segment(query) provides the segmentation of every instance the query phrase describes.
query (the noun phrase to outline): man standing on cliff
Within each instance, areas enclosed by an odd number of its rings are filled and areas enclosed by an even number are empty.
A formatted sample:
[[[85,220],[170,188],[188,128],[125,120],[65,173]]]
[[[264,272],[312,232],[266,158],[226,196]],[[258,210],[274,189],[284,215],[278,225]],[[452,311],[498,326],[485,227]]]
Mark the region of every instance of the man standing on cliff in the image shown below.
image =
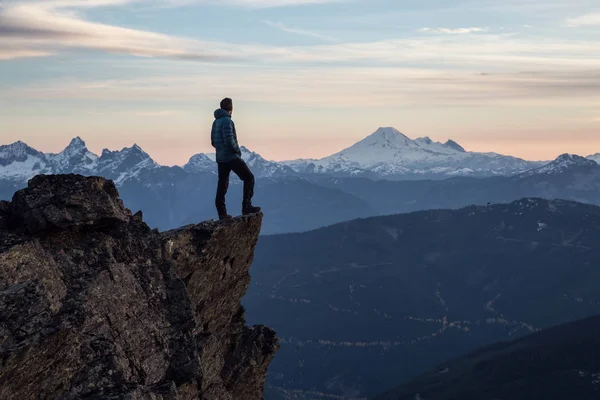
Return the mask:
[[[254,191],[254,185],[255,181],[254,176],[241,156],[241,151],[238,144],[235,125],[231,118],[233,110],[233,103],[231,98],[225,98],[220,103],[220,108],[214,112],[215,121],[213,123],[211,133],[211,141],[212,145],[216,150],[216,159],[218,167],[218,183],[215,203],[220,220],[228,219],[232,217],[227,213],[225,198],[229,184],[230,171],[233,171],[243,182],[243,193],[242,214],[247,215],[261,211],[260,207],[253,206],[251,202]]]

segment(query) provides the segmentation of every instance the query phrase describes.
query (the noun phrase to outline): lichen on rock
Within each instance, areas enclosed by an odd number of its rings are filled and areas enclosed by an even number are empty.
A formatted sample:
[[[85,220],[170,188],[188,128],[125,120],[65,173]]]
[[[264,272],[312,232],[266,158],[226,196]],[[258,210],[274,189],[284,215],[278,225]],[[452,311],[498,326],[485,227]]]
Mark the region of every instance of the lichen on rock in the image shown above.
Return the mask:
[[[246,327],[241,302],[250,281],[249,271],[261,226],[262,214],[236,218],[222,222],[206,222],[163,233],[151,229],[143,222],[141,213],[133,215],[124,206],[113,183],[102,178],[73,175],[41,176],[31,179],[27,188],[15,194],[12,202],[0,204],[0,399],[69,399],[260,400],[262,396],[267,367],[280,346],[274,331],[264,326]]]

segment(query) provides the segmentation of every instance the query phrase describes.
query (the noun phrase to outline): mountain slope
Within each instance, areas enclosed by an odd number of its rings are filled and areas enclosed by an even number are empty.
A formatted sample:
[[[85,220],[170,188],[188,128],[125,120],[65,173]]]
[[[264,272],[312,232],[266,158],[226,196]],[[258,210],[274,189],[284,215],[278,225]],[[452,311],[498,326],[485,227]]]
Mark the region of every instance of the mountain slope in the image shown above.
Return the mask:
[[[278,233],[309,230],[354,218],[438,208],[456,208],[474,204],[506,202],[525,197],[562,198],[600,205],[600,166],[593,162],[576,156],[564,155],[546,166],[511,177],[469,178],[455,178],[444,180],[375,181],[365,178],[332,177],[326,174],[307,174],[300,180],[291,168],[267,160],[243,147],[243,155],[257,178],[256,201],[264,206],[267,217],[263,233]],[[146,212],[148,221],[155,227],[167,229],[215,216],[213,200],[216,185],[215,164],[210,155],[200,154],[193,156],[183,168],[160,166],[137,145],[117,151],[104,150],[100,157],[90,152],[80,138],[75,138],[60,154],[43,154],[20,142],[2,148],[0,152],[0,198],[8,200],[15,191],[25,186],[27,179],[37,174],[76,172],[85,175],[97,175],[112,179],[117,183],[126,201],[137,205]],[[435,144],[425,138],[414,142],[393,132],[394,136],[388,141],[406,142],[415,147],[431,145],[449,153],[466,153],[457,143]],[[240,201],[239,179],[232,173],[232,184],[228,202],[233,212],[237,214]]]
[[[600,316],[595,316],[587,319],[562,325],[529,335],[524,338],[510,342],[497,344],[481,349],[467,356],[442,364],[433,371],[411,382],[376,399],[381,400],[449,400],[453,399],[470,400],[528,400],[532,399],[559,400],[567,399],[594,400],[600,398]]]
[[[74,173],[86,175],[95,170],[98,165],[98,156],[89,151],[86,146],[84,141],[79,137],[75,137],[63,151],[57,154],[49,154],[47,156],[51,163],[54,172],[63,174],[68,173]]]
[[[364,178],[333,178],[325,176],[318,178],[311,178],[314,182],[327,187],[336,188],[359,197],[368,203],[375,209],[377,214],[391,214],[416,211],[425,209],[458,208],[474,204],[479,205],[510,202],[523,197],[538,197],[550,199],[564,199],[600,205],[600,165],[590,160],[574,155],[562,155],[552,162],[542,167],[509,177],[469,178],[464,177],[442,180],[394,181],[382,180],[376,181]]]
[[[600,289],[596,284],[600,276],[600,247],[600,208],[573,202],[526,199],[509,204],[466,208],[454,211],[442,210],[357,220],[310,232],[262,237],[252,272],[254,281],[244,301],[250,320],[265,320],[279,332],[283,343],[281,352],[272,366],[268,384],[286,398],[311,399],[308,391],[346,398],[373,396],[392,388],[448,359],[491,343],[516,337],[577,318],[583,318],[600,312]]]
[[[46,156],[22,142],[19,141],[11,144],[0,146],[0,180],[12,182],[20,182],[25,181],[35,175],[49,171],[51,168]]]
[[[537,175],[559,175],[576,170],[584,173],[598,168],[598,163],[594,160],[571,154],[562,154],[555,160],[541,167],[530,170],[520,175],[523,177]]]
[[[598,163],[600,163],[600,153],[595,153],[597,154],[590,155],[586,157],[586,158],[594,161]]]
[[[490,153],[467,152],[462,146],[451,140],[444,143],[434,142],[428,137],[412,140],[392,127],[382,127],[361,141],[337,153],[319,160],[296,160],[283,163],[302,173],[324,173],[348,176],[383,177],[389,179],[402,179],[445,178],[455,176],[486,176],[509,175],[522,172],[540,165],[544,163],[531,162],[513,157]]]
[[[255,190],[254,203],[261,206],[265,212],[262,233],[268,234],[303,231],[361,217],[371,216],[375,213],[368,203],[352,195],[335,188],[327,188],[300,178],[289,177],[274,179],[257,179]],[[130,207],[144,210],[145,218],[151,226],[166,229],[216,217],[214,198],[218,178],[212,173],[189,174],[176,166],[168,170],[164,167],[159,169],[144,172],[138,176],[139,180],[131,180],[122,184],[119,189],[124,199]],[[232,179],[227,196],[228,211],[235,216],[241,214],[242,194],[242,184],[236,179]]]
[[[257,153],[250,150],[244,146],[241,146],[242,159],[247,163],[255,176],[268,178],[297,175],[294,170],[290,167],[277,162],[267,160]],[[215,159],[215,153],[209,153],[207,154],[200,154],[193,156],[183,169],[190,170],[200,171],[202,167],[202,172],[217,171],[214,165]],[[209,165],[206,161],[207,159],[212,161],[213,165]]]

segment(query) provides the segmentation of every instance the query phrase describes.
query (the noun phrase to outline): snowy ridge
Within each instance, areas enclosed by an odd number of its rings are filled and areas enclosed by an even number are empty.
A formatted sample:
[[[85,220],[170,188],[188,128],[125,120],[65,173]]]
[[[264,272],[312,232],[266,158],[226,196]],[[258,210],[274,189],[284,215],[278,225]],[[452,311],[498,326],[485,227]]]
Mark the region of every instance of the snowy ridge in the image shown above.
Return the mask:
[[[20,141],[11,144],[0,146],[0,179],[11,181],[24,181],[38,174],[43,173],[49,170],[49,163],[45,155],[32,148]]]
[[[272,177],[284,175],[294,174],[295,171],[289,167],[273,161],[269,161],[265,159],[257,153],[250,150],[241,145],[240,149],[242,153],[242,157],[253,171],[256,174],[262,177]]]
[[[114,180],[118,184],[130,179],[136,178],[142,170],[150,170],[161,167],[151,157],[136,144],[131,147],[123,149],[119,151],[111,151],[107,149],[103,150],[102,154],[98,160],[98,165],[95,171],[99,174]]]
[[[523,173],[522,176],[545,175],[556,175],[563,174],[568,171],[582,168],[586,169],[593,168],[600,168],[600,165],[594,160],[571,154],[562,154],[555,160],[541,167]]]
[[[99,157],[88,150],[85,143],[80,137],[75,137],[64,150],[57,154],[40,152],[20,141],[7,145],[0,146],[0,181],[4,182],[23,183],[35,176],[43,173],[47,174],[52,173],[56,174],[73,173],[84,175],[98,175],[114,180],[116,184],[120,185],[132,179],[138,180],[143,179],[142,175],[170,169],[155,162],[138,144],[115,151],[104,149]],[[242,157],[248,164],[256,177],[272,177],[296,174],[291,168],[276,162],[266,160],[257,153],[242,146]],[[200,173],[205,172],[216,173],[215,155],[199,153],[191,157],[187,164],[181,168],[188,173]]]
[[[188,163],[185,164],[183,168],[186,172],[193,173],[203,172],[215,169],[215,161],[206,155],[206,154],[201,153],[194,155],[189,159]]]
[[[475,176],[510,175],[522,172],[541,165],[537,163],[495,153],[484,153],[468,152],[452,139],[445,143],[435,142],[428,137],[418,138],[413,140],[394,128],[390,127],[381,127],[364,139],[337,153],[319,160],[295,160],[284,163],[298,172],[313,173],[328,173],[354,175],[373,175],[382,177],[429,176]]]
[[[592,160],[599,164],[600,164],[600,153],[595,153],[597,154],[590,155],[586,157],[587,159]]]
[[[240,146],[242,158],[250,168],[255,176],[262,177],[272,177],[295,174],[295,171],[290,167],[281,163],[264,159],[261,155],[248,149],[244,146]],[[199,154],[193,155],[183,169],[189,172],[203,172],[208,171],[216,173],[215,160],[215,153]]]
[[[47,158],[51,161],[54,171],[58,173],[67,173],[71,172],[85,174],[96,169],[98,162],[98,156],[89,151],[86,146],[84,141],[79,137],[75,137],[63,151],[57,154],[48,154]]]
[[[62,174],[67,173],[75,173],[85,175],[100,175],[114,180],[119,183],[136,178],[141,171],[160,167],[154,160],[137,145],[117,151],[110,151],[105,149],[100,157],[89,151],[81,138],[75,137],[64,150],[57,154],[50,153],[46,154],[38,151],[19,141],[9,145],[0,146],[0,180],[11,182],[24,182],[36,175],[44,173]]]

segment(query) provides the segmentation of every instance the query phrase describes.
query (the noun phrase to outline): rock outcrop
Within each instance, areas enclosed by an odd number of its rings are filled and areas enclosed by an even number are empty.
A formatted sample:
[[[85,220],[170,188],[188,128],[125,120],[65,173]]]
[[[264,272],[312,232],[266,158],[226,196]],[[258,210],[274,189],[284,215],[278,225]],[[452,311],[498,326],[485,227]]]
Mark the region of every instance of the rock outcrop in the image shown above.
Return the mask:
[[[262,214],[218,222],[211,221],[163,233],[151,229],[143,222],[141,212],[134,215],[125,208],[112,181],[101,178],[75,175],[55,175],[34,177],[27,188],[15,194],[11,203],[0,201],[0,398],[5,400],[52,399],[260,400],[262,396],[267,367],[279,347],[275,331],[263,326],[246,327],[241,302],[250,281],[249,271],[261,226]]]

